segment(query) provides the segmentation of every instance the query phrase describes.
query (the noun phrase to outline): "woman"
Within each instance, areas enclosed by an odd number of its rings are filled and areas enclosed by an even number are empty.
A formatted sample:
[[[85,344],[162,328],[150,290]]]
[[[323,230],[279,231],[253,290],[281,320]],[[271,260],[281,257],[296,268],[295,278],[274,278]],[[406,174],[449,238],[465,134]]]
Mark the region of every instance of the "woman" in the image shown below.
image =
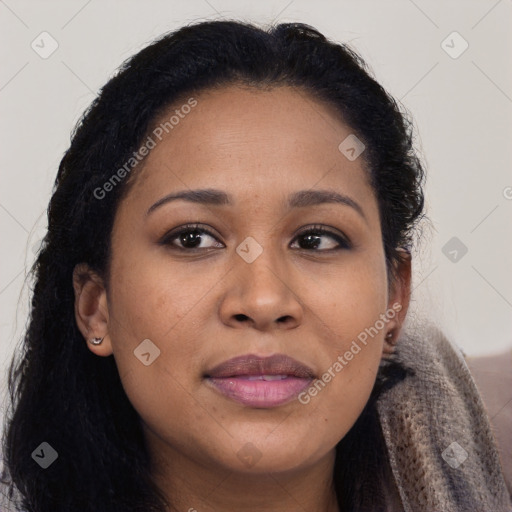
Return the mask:
[[[23,358],[12,370],[9,383],[15,406],[4,444],[6,467],[27,511],[275,511],[507,510],[510,506],[487,418],[466,367],[438,330],[408,333],[403,329],[410,298],[411,253],[416,225],[423,215],[423,169],[413,150],[410,123],[394,101],[368,73],[362,60],[347,47],[329,42],[317,31],[301,24],[283,24],[266,31],[250,25],[227,21],[199,23],[164,36],[126,62],[83,116],[61,163],[49,209],[49,230],[34,268],[35,286]]]

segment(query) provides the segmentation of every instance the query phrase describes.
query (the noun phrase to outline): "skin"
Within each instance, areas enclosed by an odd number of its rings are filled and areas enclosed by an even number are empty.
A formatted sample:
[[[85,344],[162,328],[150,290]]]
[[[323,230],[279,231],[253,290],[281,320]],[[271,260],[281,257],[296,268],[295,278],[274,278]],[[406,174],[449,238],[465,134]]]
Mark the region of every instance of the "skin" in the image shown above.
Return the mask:
[[[332,483],[335,447],[358,418],[369,397],[382,355],[394,349],[384,338],[391,332],[396,341],[406,316],[410,291],[410,260],[399,268],[400,280],[388,283],[377,201],[369,185],[362,156],[351,162],[337,148],[352,131],[330,107],[295,89],[284,87],[262,90],[231,86],[194,95],[199,104],[151,151],[115,216],[109,284],[82,264],[75,269],[76,319],[85,339],[105,337],[101,345],[87,347],[98,356],[114,355],[126,394],[141,418],[152,461],[152,475],[173,504],[168,510],[190,511],[339,511]],[[397,301],[403,308],[307,405],[296,400],[275,408],[251,408],[232,401],[207,385],[202,374],[229,358],[245,354],[270,355],[282,352],[311,367],[319,377],[346,351],[361,332],[372,325]],[[288,210],[286,202],[289,193],[311,189],[330,189],[349,196],[362,207],[364,218],[353,207],[331,203]],[[200,205],[181,200],[164,204],[146,216],[149,207],[171,192],[201,188],[218,188],[234,196],[234,205]],[[215,237],[202,233],[199,252],[183,248],[179,237],[162,246],[159,242],[170,230],[197,221],[214,233]],[[321,235],[321,245],[313,249],[297,231],[316,224],[349,238],[354,247],[331,250],[340,244],[328,234]],[[144,339],[149,339],[161,350],[160,356],[147,367],[132,353]],[[244,261],[235,250],[248,235],[254,238],[264,250],[251,264]],[[236,454],[251,442],[260,460],[247,468]],[[161,119],[168,119],[176,108],[175,104]]]

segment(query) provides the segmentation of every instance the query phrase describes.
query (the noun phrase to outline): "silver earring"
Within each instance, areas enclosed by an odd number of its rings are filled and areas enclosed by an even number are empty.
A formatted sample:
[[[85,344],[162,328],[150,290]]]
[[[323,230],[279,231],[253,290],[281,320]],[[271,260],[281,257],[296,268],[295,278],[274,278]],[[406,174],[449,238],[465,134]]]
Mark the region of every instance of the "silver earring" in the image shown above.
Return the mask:
[[[95,338],[90,339],[90,343],[94,345],[98,345],[102,343],[103,339],[104,338],[93,337]]]

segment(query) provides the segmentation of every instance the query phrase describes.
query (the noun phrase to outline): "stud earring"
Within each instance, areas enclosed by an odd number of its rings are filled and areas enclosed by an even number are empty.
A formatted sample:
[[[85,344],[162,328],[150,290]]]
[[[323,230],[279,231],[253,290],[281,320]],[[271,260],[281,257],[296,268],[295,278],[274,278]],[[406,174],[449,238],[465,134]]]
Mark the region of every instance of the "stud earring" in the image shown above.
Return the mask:
[[[102,343],[103,339],[104,338],[93,337],[95,338],[90,339],[90,343],[94,345],[98,345]]]

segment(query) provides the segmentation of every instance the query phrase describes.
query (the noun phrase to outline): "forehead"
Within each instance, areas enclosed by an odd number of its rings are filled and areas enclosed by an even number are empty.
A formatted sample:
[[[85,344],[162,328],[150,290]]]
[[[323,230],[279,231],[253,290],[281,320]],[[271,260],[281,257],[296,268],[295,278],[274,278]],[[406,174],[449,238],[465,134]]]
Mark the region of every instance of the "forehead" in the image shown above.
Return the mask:
[[[339,149],[339,144],[354,133],[343,121],[339,113],[331,106],[314,98],[303,90],[286,86],[261,89],[237,86],[228,86],[185,97],[170,107],[154,122],[150,136],[154,143],[134,184],[135,196],[147,195],[153,198],[177,190],[200,188],[212,188],[230,190],[236,201],[256,197],[263,203],[275,197],[281,200],[297,190],[316,188],[330,189],[357,196],[362,203],[372,194],[363,157],[350,161]]]

